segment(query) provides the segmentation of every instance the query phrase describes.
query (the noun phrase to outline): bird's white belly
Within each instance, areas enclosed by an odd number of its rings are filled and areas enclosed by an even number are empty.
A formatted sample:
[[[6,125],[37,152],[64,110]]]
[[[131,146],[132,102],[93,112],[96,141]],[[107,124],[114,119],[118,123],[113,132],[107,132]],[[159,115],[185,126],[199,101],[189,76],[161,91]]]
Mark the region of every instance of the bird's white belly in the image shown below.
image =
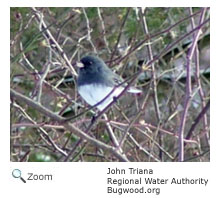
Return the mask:
[[[114,89],[111,87],[104,86],[97,84],[93,84],[95,85],[89,84],[87,85],[83,85],[78,88],[79,93],[81,96],[86,102],[92,106],[103,100],[106,96],[108,96],[104,101],[97,106],[97,108],[101,111],[108,105],[113,101],[113,97],[115,97],[119,95],[123,90],[123,88],[121,87],[116,88],[110,95],[110,92]]]

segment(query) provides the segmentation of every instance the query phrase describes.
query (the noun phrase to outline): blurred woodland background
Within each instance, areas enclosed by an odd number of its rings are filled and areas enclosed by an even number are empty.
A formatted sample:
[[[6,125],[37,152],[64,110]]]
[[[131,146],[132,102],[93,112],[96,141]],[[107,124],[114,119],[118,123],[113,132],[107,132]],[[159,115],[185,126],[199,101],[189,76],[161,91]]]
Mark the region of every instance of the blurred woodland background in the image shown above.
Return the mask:
[[[159,162],[192,161],[205,162],[210,161],[210,117],[209,113],[210,97],[210,8],[11,8],[10,51],[11,64],[10,68],[11,106],[11,128],[10,132],[11,142],[11,161],[47,162],[60,161],[82,161],[107,162],[112,161]],[[96,54],[104,60],[109,67],[125,79],[134,81],[134,85],[144,92],[136,96],[126,93],[118,100],[103,114],[98,113],[95,108],[88,110],[89,107],[78,94],[75,81],[77,73],[76,62],[83,56],[91,52]],[[94,114],[99,116],[95,123],[90,123]]]

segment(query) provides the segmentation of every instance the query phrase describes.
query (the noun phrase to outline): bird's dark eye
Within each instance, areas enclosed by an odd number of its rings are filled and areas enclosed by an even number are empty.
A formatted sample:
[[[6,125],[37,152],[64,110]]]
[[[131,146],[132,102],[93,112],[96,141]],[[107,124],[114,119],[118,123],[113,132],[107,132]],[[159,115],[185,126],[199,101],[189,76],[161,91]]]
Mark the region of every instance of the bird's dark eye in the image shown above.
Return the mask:
[[[86,61],[85,64],[87,66],[89,66],[93,64],[93,62],[91,61]]]

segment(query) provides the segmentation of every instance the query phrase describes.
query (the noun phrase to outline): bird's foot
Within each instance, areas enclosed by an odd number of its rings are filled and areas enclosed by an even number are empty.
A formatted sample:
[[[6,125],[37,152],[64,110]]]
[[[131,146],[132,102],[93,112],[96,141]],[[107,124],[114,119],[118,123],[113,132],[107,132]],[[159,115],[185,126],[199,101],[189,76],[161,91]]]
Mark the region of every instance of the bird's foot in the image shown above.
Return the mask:
[[[96,116],[94,114],[91,119],[91,124],[94,124],[96,120]]]
[[[118,99],[117,98],[115,95],[113,98],[113,101],[116,103]]]

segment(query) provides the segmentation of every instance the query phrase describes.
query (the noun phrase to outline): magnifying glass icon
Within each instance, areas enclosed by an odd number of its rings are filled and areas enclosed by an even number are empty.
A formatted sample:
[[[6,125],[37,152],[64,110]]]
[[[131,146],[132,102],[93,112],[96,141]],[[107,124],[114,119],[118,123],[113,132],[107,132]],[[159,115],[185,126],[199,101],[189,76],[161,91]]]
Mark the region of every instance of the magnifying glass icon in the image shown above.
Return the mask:
[[[25,184],[26,182],[24,178],[22,178],[21,174],[21,170],[17,169],[14,169],[12,172],[12,176],[15,178],[20,178]]]

